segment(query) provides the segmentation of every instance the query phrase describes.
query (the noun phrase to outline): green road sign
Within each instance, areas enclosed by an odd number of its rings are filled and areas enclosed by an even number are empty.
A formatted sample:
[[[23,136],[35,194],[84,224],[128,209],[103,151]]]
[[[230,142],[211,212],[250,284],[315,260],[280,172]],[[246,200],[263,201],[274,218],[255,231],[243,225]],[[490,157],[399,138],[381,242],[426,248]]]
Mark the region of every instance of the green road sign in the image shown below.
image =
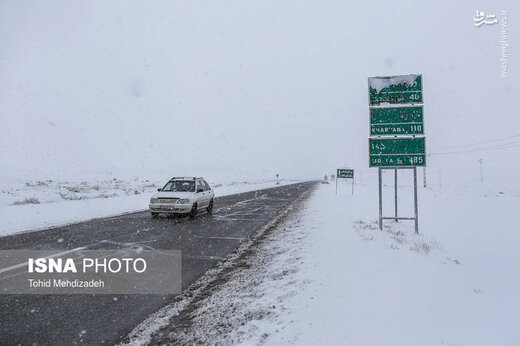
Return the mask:
[[[370,108],[370,135],[413,135],[424,134],[423,115],[423,109],[422,105],[417,107],[399,107],[377,108]]]
[[[370,155],[370,161],[369,166],[372,167],[426,167],[426,158],[424,154],[412,154],[410,155],[400,155],[378,156]]]
[[[369,138],[369,167],[403,167],[426,166],[425,143],[425,137],[412,137],[408,138]]]
[[[370,106],[376,105],[380,105],[381,103],[400,104],[408,104],[421,103],[423,102],[422,97],[422,92],[400,92],[398,93],[384,93],[386,94],[378,93],[370,94]]]
[[[337,178],[353,178],[354,176],[354,170],[352,169],[337,169]]]
[[[407,104],[422,103],[422,75],[402,75],[400,76],[376,77],[372,77],[368,79],[369,85],[369,102],[370,106],[376,106],[382,103],[399,104]]]
[[[408,137],[406,138],[369,138],[370,146],[370,155],[381,155],[404,154],[425,154],[425,137]]]
[[[408,135],[412,134],[415,135],[424,134],[424,129],[422,123],[418,124],[386,124],[382,125],[382,124],[371,125],[371,135],[375,136],[380,135]]]

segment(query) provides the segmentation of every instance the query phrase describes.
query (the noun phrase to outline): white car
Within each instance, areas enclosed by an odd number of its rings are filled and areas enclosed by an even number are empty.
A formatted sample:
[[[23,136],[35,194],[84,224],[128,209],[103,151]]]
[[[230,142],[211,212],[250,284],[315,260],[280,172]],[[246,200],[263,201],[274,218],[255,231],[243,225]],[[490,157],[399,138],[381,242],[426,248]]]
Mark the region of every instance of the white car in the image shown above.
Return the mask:
[[[203,178],[189,177],[174,177],[161,189],[150,199],[149,208],[152,216],[155,217],[160,213],[177,214],[189,214],[192,219],[196,215],[198,210],[206,209],[209,214],[213,209],[214,193],[210,186]]]

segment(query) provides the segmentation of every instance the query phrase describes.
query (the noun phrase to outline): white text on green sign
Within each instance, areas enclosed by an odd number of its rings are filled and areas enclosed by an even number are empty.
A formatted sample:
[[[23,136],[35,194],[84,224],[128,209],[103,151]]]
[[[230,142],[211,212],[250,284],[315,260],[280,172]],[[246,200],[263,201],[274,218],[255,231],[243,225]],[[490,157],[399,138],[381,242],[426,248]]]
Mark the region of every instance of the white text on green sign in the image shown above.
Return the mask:
[[[369,106],[377,106],[383,103],[396,104],[414,104],[423,102],[422,95],[422,75],[415,75],[410,75],[389,76],[383,77],[372,77],[368,79],[369,83]]]
[[[369,138],[369,167],[403,167],[426,166],[425,143],[425,137],[413,137],[409,138]]]
[[[415,135],[424,134],[423,115],[423,106],[417,106],[415,107],[396,107],[374,108],[370,108],[370,135],[374,136],[381,135]]]
[[[353,178],[354,176],[354,170],[352,169],[337,169],[337,178]]]

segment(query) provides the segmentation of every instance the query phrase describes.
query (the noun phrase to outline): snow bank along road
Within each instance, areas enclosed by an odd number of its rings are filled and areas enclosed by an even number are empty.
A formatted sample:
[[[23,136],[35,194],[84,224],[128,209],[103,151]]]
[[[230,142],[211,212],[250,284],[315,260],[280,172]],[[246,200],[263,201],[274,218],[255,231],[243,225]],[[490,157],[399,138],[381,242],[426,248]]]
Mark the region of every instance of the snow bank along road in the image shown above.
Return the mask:
[[[192,220],[185,218],[151,218],[149,212],[139,212],[115,217],[99,219],[45,230],[14,235],[0,238],[0,249],[70,249],[81,247],[99,250],[140,246],[158,249],[174,249],[183,251],[182,278],[183,289],[193,283],[228,254],[237,248],[244,240],[253,235],[293,201],[314,186],[317,182],[306,182],[216,198],[213,215],[203,214]],[[87,344],[113,344],[125,336],[140,322],[174,298],[174,296],[146,295],[0,295],[0,344],[51,344],[55,345],[80,343]]]

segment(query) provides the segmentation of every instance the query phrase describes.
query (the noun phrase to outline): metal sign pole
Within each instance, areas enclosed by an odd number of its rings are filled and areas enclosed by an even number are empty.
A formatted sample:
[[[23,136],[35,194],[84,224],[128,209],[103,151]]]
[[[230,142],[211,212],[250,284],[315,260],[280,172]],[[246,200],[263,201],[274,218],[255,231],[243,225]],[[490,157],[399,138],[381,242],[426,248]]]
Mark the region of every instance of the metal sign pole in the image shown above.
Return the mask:
[[[379,182],[379,227],[381,231],[383,229],[382,222],[382,168],[380,167],[378,168]]]
[[[354,195],[354,175],[352,178],[352,195]]]
[[[338,179],[336,176],[336,196],[337,194],[337,189],[338,183]]]
[[[414,199],[415,219],[415,233],[418,234],[418,207],[417,188],[417,168],[415,167],[413,167],[414,175]]]
[[[398,205],[397,188],[397,168],[395,168],[394,171],[394,179],[395,187],[394,185],[395,199],[395,221],[398,222],[398,218],[397,220],[398,214]]]

